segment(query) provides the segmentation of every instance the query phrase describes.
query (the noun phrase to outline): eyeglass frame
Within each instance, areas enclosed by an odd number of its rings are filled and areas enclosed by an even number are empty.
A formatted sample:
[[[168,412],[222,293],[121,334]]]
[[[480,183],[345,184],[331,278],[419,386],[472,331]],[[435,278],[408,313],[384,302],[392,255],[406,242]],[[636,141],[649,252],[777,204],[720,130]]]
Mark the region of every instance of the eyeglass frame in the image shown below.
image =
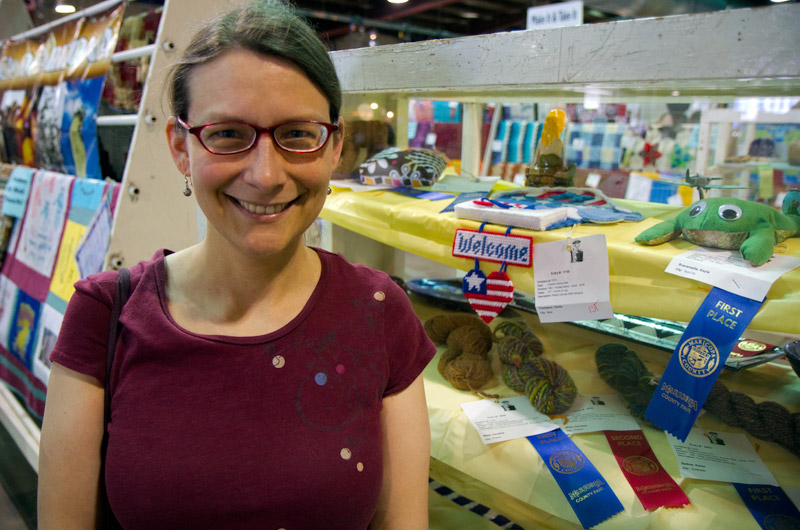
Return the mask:
[[[228,155],[240,154],[251,150],[255,148],[263,134],[266,133],[271,137],[275,146],[283,151],[296,154],[309,154],[317,152],[324,148],[334,133],[340,131],[340,126],[324,122],[309,120],[293,120],[280,123],[270,127],[262,127],[249,123],[235,120],[209,123],[192,127],[179,116],[175,115],[176,122],[188,132],[196,137],[203,148],[211,154],[223,156]],[[221,153],[214,152],[206,145],[201,136],[203,129],[211,126],[229,123],[232,124],[244,125],[252,128],[256,133],[252,144],[246,148],[236,151]],[[288,149],[282,146],[275,139],[272,132],[281,127],[293,123],[309,123],[323,126],[327,131],[327,135],[324,142],[318,147],[312,150],[306,151],[299,151]]]

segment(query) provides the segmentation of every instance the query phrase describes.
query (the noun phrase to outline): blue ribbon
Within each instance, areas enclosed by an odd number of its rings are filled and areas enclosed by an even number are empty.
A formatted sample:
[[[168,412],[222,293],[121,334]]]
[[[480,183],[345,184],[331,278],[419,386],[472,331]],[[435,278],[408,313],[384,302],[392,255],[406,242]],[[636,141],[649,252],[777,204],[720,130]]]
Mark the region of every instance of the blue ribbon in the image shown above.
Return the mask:
[[[608,483],[580,450],[560,428],[549,432],[527,437],[544,461],[583,527],[590,528],[606,520],[624,509]]]
[[[671,357],[664,373],[644,414],[645,418],[671,433],[683,442],[687,437],[734,345],[763,303],[713,287],[687,327]]]
[[[755,519],[764,530],[774,530],[780,528],[800,528],[800,512],[780,487],[768,485],[757,485],[733,483],[734,486]]]

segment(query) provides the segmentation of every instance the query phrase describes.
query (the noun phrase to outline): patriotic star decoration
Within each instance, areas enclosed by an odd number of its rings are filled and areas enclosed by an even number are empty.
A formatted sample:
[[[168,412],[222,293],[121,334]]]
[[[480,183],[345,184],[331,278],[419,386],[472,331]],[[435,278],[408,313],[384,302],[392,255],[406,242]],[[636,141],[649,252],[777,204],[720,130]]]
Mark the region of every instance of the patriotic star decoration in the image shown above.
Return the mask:
[[[473,269],[463,279],[463,292],[485,293],[486,289],[486,276],[479,270]]]
[[[656,150],[655,146],[649,143],[645,143],[643,151],[639,155],[643,157],[645,166],[655,163],[656,160],[662,156],[662,154]]]

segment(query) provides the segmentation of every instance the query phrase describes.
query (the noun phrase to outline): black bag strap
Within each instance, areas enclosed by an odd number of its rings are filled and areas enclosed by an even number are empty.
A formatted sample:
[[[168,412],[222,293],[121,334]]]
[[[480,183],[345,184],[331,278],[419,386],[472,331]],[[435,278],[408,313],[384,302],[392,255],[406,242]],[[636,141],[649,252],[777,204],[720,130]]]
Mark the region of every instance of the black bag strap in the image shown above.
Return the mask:
[[[108,443],[108,426],[110,419],[111,391],[111,374],[116,346],[119,327],[119,321],[122,309],[128,298],[130,290],[130,275],[128,269],[121,268],[116,283],[114,298],[110,316],[106,360],[106,369],[104,387],[105,404],[104,409],[104,430],[101,448],[100,491],[103,512],[101,516],[105,521],[104,528],[109,529],[121,528],[112,511],[107,496],[105,484],[105,462]]]
[[[128,269],[122,267],[119,272],[116,285],[113,303],[110,316],[107,346],[105,381],[104,387],[105,391],[105,422],[106,428],[110,417],[110,404],[111,394],[110,390],[111,374],[111,370],[113,363],[120,317],[122,309],[129,295],[130,285],[130,275]]]

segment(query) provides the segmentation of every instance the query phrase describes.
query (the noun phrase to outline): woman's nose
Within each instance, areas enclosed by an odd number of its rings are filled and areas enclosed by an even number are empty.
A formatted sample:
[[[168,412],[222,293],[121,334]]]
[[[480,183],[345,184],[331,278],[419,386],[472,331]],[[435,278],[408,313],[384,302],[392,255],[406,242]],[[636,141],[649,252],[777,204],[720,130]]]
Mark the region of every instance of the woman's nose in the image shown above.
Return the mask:
[[[282,185],[286,182],[287,178],[286,167],[285,169],[286,162],[281,149],[277,147],[272,137],[268,132],[264,131],[259,137],[256,144],[252,150],[252,165],[248,174],[248,180],[252,185],[260,187],[270,187]]]

